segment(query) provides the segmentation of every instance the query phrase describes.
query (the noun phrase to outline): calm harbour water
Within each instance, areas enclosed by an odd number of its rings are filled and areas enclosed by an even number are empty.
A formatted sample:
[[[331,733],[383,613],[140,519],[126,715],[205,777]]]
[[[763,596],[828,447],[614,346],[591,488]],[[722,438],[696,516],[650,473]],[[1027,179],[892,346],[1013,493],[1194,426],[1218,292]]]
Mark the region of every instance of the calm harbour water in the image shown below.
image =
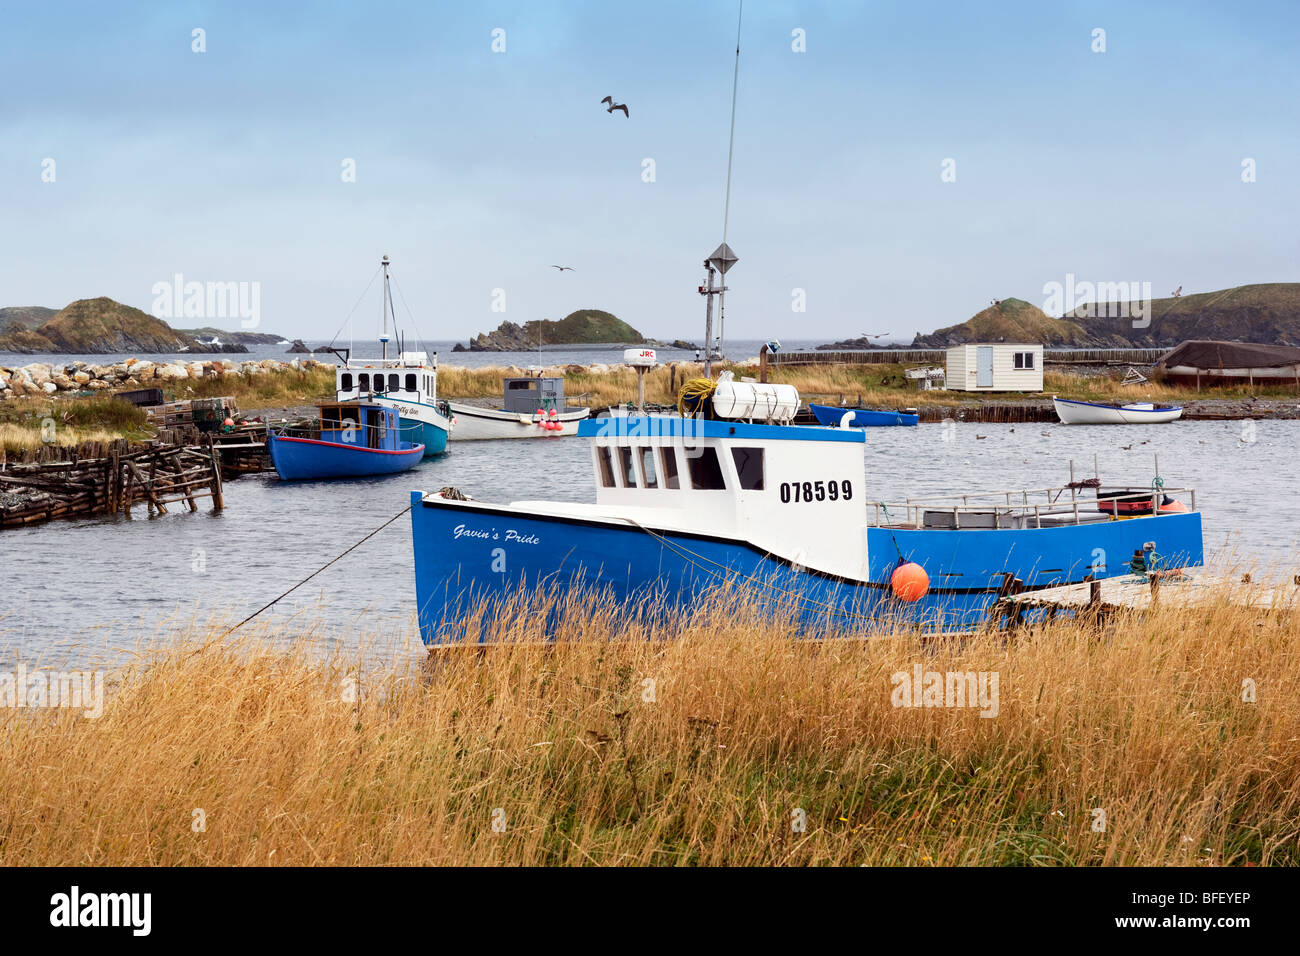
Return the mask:
[[[50,662],[90,662],[195,622],[236,622],[304,578],[406,507],[408,491],[452,485],[489,502],[523,499],[595,500],[586,440],[568,439],[452,443],[449,453],[400,476],[339,482],[284,483],[272,476],[248,476],[226,483],[224,513],[174,511],[152,520],[138,507],[134,517],[61,522],[0,532],[0,655]],[[1128,427],[968,424],[869,429],[865,456],[868,501],[966,490],[1046,487],[1067,482],[1070,458],[1079,478],[1092,476],[1094,452],[1104,484],[1149,484],[1156,453],[1167,487],[1195,486],[1204,521],[1206,556],[1233,554],[1246,563],[1293,573],[1300,570],[1300,503],[1296,490],[1300,421],[1255,422],[1253,437],[1242,422],[1198,422]],[[258,619],[277,622],[291,621],[331,642],[380,645],[396,654],[418,654],[409,518],[402,517]]]

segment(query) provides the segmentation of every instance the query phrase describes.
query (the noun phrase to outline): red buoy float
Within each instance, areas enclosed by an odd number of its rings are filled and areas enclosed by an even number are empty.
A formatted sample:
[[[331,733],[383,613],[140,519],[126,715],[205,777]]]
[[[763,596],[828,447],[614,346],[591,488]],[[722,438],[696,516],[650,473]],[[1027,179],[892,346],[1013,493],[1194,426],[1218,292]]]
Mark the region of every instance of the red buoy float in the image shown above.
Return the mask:
[[[914,562],[906,562],[899,565],[894,571],[891,577],[891,588],[895,596],[901,600],[909,603],[914,602],[925,596],[928,591],[929,583],[928,575],[922,566]]]

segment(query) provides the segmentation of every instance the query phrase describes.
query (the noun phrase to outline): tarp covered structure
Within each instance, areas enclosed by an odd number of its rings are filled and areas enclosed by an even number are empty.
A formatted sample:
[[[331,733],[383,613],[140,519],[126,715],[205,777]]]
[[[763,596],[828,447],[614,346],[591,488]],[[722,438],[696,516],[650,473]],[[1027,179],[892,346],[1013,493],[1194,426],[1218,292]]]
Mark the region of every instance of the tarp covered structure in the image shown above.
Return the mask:
[[[1236,342],[1194,340],[1184,342],[1161,357],[1156,366],[1168,369],[1179,367],[1207,370],[1222,369],[1255,369],[1280,368],[1300,364],[1300,348],[1285,346]]]

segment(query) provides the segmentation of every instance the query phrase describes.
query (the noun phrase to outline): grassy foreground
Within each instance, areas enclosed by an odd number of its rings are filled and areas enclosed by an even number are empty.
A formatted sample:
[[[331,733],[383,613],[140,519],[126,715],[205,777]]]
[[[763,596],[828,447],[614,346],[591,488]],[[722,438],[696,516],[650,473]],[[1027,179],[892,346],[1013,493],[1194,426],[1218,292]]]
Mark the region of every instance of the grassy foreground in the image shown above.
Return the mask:
[[[569,607],[558,647],[520,645],[442,654],[438,663],[361,673],[353,661],[268,634],[184,644],[114,675],[102,716],[90,720],[67,710],[0,710],[0,863],[7,865],[347,864],[1056,865],[1300,865],[1300,631],[1293,620],[1225,606],[1130,618],[1101,634],[1072,622],[924,646],[914,633],[823,643],[790,639],[791,626],[721,600],[671,626],[618,625],[608,608]],[[998,714],[981,718],[979,709],[894,707],[891,673],[925,669],[999,674]],[[525,612],[496,626],[500,639],[533,637],[539,617]],[[1258,688],[1254,703],[1242,700],[1247,678]]]

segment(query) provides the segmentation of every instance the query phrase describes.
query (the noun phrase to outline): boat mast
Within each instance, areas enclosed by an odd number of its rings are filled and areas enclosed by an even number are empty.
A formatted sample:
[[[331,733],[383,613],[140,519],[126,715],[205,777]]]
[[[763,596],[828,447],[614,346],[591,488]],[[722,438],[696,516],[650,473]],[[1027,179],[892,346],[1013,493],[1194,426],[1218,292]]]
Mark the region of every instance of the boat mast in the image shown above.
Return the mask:
[[[389,283],[389,269],[390,261],[388,256],[384,255],[381,261],[384,277],[384,287],[381,305],[383,329],[380,339],[381,345],[381,363],[386,364],[386,352],[389,339],[388,330],[388,312],[391,299],[391,293]]]

